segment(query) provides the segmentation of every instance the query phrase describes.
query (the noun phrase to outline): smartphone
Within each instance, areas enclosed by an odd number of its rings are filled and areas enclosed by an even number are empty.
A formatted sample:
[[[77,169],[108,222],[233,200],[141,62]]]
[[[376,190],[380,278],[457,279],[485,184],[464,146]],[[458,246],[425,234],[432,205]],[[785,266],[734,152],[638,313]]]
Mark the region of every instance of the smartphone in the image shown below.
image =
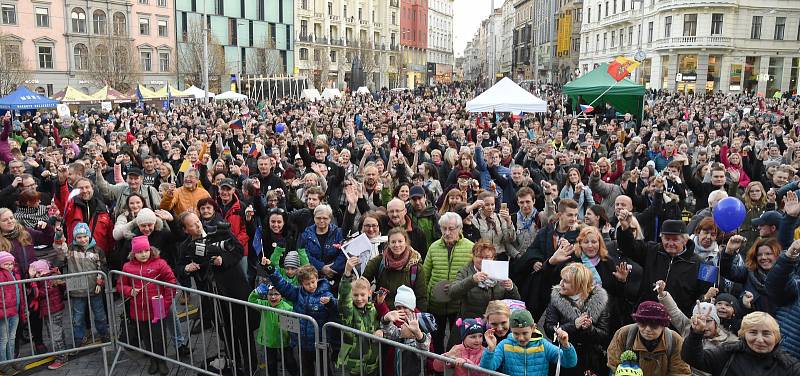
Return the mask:
[[[388,295],[389,291],[389,290],[384,287],[382,287],[375,293],[379,296],[384,296],[384,297]]]
[[[508,210],[508,206],[507,203],[503,202],[504,203],[501,203],[500,209],[503,210]]]

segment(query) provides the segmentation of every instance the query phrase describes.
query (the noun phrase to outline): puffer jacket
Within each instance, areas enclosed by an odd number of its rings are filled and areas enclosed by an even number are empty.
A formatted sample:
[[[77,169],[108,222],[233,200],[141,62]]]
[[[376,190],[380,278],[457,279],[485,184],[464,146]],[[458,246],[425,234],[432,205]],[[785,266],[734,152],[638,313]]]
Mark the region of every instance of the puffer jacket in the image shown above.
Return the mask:
[[[677,332],[672,331],[672,353],[667,356],[666,336],[662,335],[656,348],[652,351],[648,351],[642,342],[638,330],[637,324],[632,324],[621,327],[615,334],[608,348],[607,357],[607,365],[613,372],[620,363],[620,355],[627,350],[631,350],[639,354],[639,363],[644,375],[651,376],[687,376],[691,375],[691,369],[684,361],[681,356],[681,350],[684,340]],[[637,331],[632,348],[626,349],[628,334],[631,329]],[[668,327],[663,330],[671,330]]]
[[[507,338],[498,343],[494,351],[484,350],[480,365],[483,368],[496,371],[510,375],[547,376],[551,364],[555,365],[560,355],[562,369],[575,367],[577,363],[577,356],[575,348],[572,344],[567,348],[562,349],[544,338],[539,331],[535,331],[532,338],[523,346],[512,337]]]
[[[287,331],[281,329],[279,324],[280,316],[279,314],[269,310],[261,310],[261,317],[256,337],[256,342],[260,345],[269,348],[273,348],[289,347],[289,336]],[[267,299],[262,299],[255,290],[250,293],[248,298],[248,302],[285,311],[293,311],[292,305],[283,298],[276,306],[272,306]]]
[[[796,358],[800,359],[800,323],[798,319],[800,315],[800,276],[797,272],[798,260],[792,260],[783,253],[767,275],[765,285],[772,302],[777,306],[776,316],[782,336],[782,346],[788,353]]]
[[[40,318],[44,318],[51,314],[62,311],[65,307],[63,299],[63,284],[59,284],[60,280],[45,280],[45,281],[30,282],[30,289],[29,306],[32,312],[36,313]],[[53,272],[57,272],[56,268]]]
[[[352,375],[373,374],[378,370],[379,343],[361,339],[351,333],[344,332],[340,350],[337,361],[337,368],[345,367],[347,372]],[[352,279],[343,275],[339,289],[339,316],[342,324],[365,333],[371,334],[380,328],[377,310],[372,302],[368,302],[363,308],[359,308],[354,305],[351,294],[352,288]]]
[[[477,272],[472,261],[457,272],[456,281],[452,283],[448,292],[451,298],[462,302],[459,313],[459,317],[466,318],[471,318],[482,317],[489,302],[493,300],[514,299],[520,299],[520,295],[517,286],[513,285],[512,289],[508,290],[501,286],[499,282],[490,287],[483,287],[474,281],[473,277]]]
[[[431,246],[425,259],[423,266],[424,275],[426,279],[428,307],[428,311],[436,315],[445,314],[457,314],[461,307],[460,300],[452,300],[447,303],[437,302],[432,299],[432,290],[435,285],[443,281],[455,282],[458,271],[472,261],[472,250],[474,243],[462,237],[455,244],[452,251],[450,252],[442,239],[435,241]]]
[[[141,279],[126,276],[122,276],[117,280],[118,289],[124,297],[130,298],[130,313],[132,318],[137,321],[151,321],[157,318],[157,313],[153,311],[154,308],[151,303],[152,298],[161,295],[163,296],[163,305],[164,313],[169,313],[175,293],[174,289],[147,282]],[[177,283],[174,273],[164,259],[151,254],[150,258],[144,262],[132,260],[124,264],[122,271],[131,274],[172,284]],[[140,290],[134,298],[130,292],[134,288]]]
[[[67,252],[66,261],[68,274],[95,271],[99,273],[85,275],[76,277],[70,277],[66,278],[67,288],[71,297],[85,297],[90,294],[95,295],[95,289],[100,272],[106,271],[106,256],[102,249],[95,245],[93,238],[86,249],[73,244]],[[85,282],[81,281],[82,278]]]
[[[384,259],[384,255],[380,254],[369,260],[364,270],[363,277],[370,281],[375,281],[376,288],[385,288],[389,291],[385,298],[385,302],[391,307],[393,307],[397,288],[403,285],[410,287],[413,289],[417,298],[417,307],[422,311],[426,311],[428,306],[427,289],[427,280],[420,254],[412,249],[408,262],[402,270],[396,270],[388,268],[384,263],[382,270],[381,265]],[[416,269],[416,279],[412,283],[412,268]],[[389,252],[387,248],[384,252]]]
[[[518,249],[513,245],[516,240],[516,231],[514,225],[508,223],[500,218],[498,214],[494,213],[488,219],[482,212],[473,216],[473,223],[480,233],[481,239],[492,243],[496,248],[496,255],[506,254],[511,259],[515,259],[519,257]]]
[[[276,273],[274,268],[268,267],[268,275],[271,282],[278,290],[285,299],[292,303],[294,312],[300,314],[308,315],[316,321],[320,328],[326,323],[335,320],[337,315],[337,302],[335,297],[330,290],[330,285],[327,280],[319,278],[316,291],[310,293],[301,287],[294,286]],[[299,344],[302,351],[314,351],[315,347],[315,341],[314,328],[308,320],[300,320],[300,339],[296,333],[291,333],[291,341],[293,348]],[[327,296],[331,298],[328,304],[321,304],[320,299]]]
[[[2,304],[0,307],[0,319],[20,316],[20,312],[24,315],[25,310],[19,308],[23,308],[25,297],[19,284],[10,284],[2,286],[0,289],[0,300]],[[17,272],[16,267],[13,273],[0,267],[0,282],[20,281],[19,273]]]
[[[705,347],[703,343],[702,335],[692,332],[687,338],[680,354],[690,366],[709,372],[711,375],[728,376],[749,376],[758,375],[781,376],[800,376],[800,363],[777,346],[773,351],[767,354],[757,354],[748,348],[744,341],[735,342],[709,348]]]
[[[325,245],[320,243],[316,233],[316,225],[312,224],[305,229],[298,240],[297,247],[305,249],[309,258],[309,262],[320,272],[325,265],[332,263],[332,269],[340,275],[343,273],[346,260],[344,253],[339,249],[333,246],[342,243],[343,237],[341,229],[330,223]]]
[[[224,204],[220,199],[217,203],[224,212],[222,213],[224,218],[230,225],[230,229],[234,236],[239,242],[243,246],[244,256],[248,256],[250,245],[249,247],[250,240],[247,233],[247,225],[243,215],[244,211],[242,207],[242,203],[234,192],[232,202],[227,207],[226,211]]]
[[[449,352],[446,354],[455,358],[462,358],[466,360],[468,364],[479,366],[483,352],[485,348],[481,347],[474,349],[467,348],[462,344],[457,344],[451,348]],[[453,376],[485,376],[485,373],[475,372],[469,371],[462,367],[455,367],[451,364],[446,364],[438,359],[433,361],[432,368],[439,373],[444,373],[445,368],[449,368],[453,369]]]
[[[550,303],[545,311],[543,328],[547,338],[554,338],[554,327],[559,326],[569,334],[570,342],[575,349],[578,359],[577,367],[562,370],[562,375],[568,376],[572,375],[583,376],[585,371],[590,370],[594,373],[600,375],[604,374],[607,368],[605,366],[606,360],[603,353],[610,341],[609,326],[608,293],[601,287],[595,287],[587,298],[582,307],[578,307],[571,299],[560,294],[559,285],[552,288]],[[592,326],[586,329],[577,329],[574,321],[583,313],[587,313],[592,320]]]

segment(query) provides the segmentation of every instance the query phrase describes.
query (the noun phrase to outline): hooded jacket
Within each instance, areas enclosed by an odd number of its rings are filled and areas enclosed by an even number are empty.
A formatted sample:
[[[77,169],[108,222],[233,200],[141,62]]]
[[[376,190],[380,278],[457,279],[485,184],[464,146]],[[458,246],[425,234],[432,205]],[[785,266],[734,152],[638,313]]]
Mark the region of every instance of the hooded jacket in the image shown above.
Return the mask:
[[[106,254],[96,246],[94,238],[91,238],[90,242],[85,248],[74,244],[71,245],[66,255],[66,265],[68,273],[77,273],[95,271],[99,273],[67,278],[66,277],[67,289],[71,297],[85,297],[88,295],[98,295],[94,293],[98,278],[106,269]]]
[[[350,333],[344,332],[340,350],[337,361],[337,367],[345,367],[348,373],[352,375],[373,374],[378,370],[379,344],[371,341],[362,339]],[[352,289],[352,277],[343,276],[339,288],[339,302],[338,307],[340,320],[342,324],[365,333],[371,334],[381,328],[376,308],[372,302],[367,302],[363,308],[356,307],[353,301],[351,293]]]
[[[288,332],[280,328],[280,314],[269,310],[261,310],[261,318],[256,337],[256,341],[259,345],[273,349],[290,347],[289,337]],[[267,299],[262,299],[255,290],[249,294],[248,302],[285,311],[292,311],[292,305],[284,299],[281,299],[277,306],[272,306]]]
[[[474,281],[473,277],[477,272],[473,263],[474,262],[470,262],[457,272],[456,281],[452,283],[448,292],[451,298],[462,301],[459,313],[459,317],[465,318],[476,317],[482,317],[489,302],[493,300],[514,299],[520,299],[520,295],[517,286],[513,285],[512,289],[508,290],[499,284],[499,282],[490,287],[480,285]]]
[[[64,219],[64,228],[67,243],[71,244],[73,240],[73,229],[77,224],[82,222],[88,224],[91,230],[92,236],[101,250],[105,252],[111,251],[114,245],[113,240],[113,229],[114,225],[107,206],[96,194],[87,202],[77,196],[70,200],[68,200],[70,192],[66,183],[59,185],[59,191],[55,196],[54,201],[57,207],[63,215]]]
[[[166,317],[165,313],[169,313],[175,293],[174,289],[139,279],[126,276],[120,276],[117,285],[123,296],[130,299],[130,316],[137,321],[152,321],[156,319]],[[122,272],[131,274],[172,284],[177,284],[175,276],[166,261],[158,256],[151,254],[150,258],[144,262],[133,259],[124,264]],[[151,302],[153,298],[162,295],[163,313],[156,313]],[[131,292],[134,288],[140,291],[134,297]]]
[[[570,344],[568,348],[559,348],[543,337],[538,330],[533,333],[532,338],[524,345],[520,345],[513,337],[509,337],[499,342],[493,351],[485,349],[482,356],[480,366],[485,369],[494,370],[509,375],[547,376],[551,364],[555,365],[560,354],[562,369],[575,367],[577,363],[577,355],[574,346]]]
[[[317,288],[315,291],[309,293],[302,287],[294,286],[283,278],[272,268],[268,275],[271,282],[278,290],[285,299],[292,303],[294,312],[300,314],[307,315],[314,319],[321,329],[326,322],[335,321],[337,314],[337,302],[335,297],[330,290],[330,285],[326,279],[318,279]],[[316,342],[314,326],[307,320],[300,320],[300,327],[299,340],[297,334],[291,332],[291,338],[292,346],[300,346],[301,351],[314,351]],[[321,303],[322,297],[329,297],[330,301],[326,304]]]
[[[423,269],[427,291],[428,311],[436,315],[443,314],[457,314],[461,308],[461,299],[451,300],[447,303],[438,302],[433,300],[432,293],[433,288],[438,282],[447,281],[451,283],[456,281],[458,271],[472,261],[472,250],[474,243],[469,240],[462,237],[454,244],[452,250],[448,250],[444,240],[440,239],[434,242],[431,246],[423,264]]]
[[[320,244],[319,239],[316,233],[316,225],[312,224],[305,229],[298,240],[297,248],[306,250],[310,263],[320,272],[325,265],[332,264],[332,269],[340,275],[343,273],[346,260],[344,253],[333,245],[340,245],[343,240],[342,230],[333,224],[329,224],[328,231],[325,240],[325,244]]]

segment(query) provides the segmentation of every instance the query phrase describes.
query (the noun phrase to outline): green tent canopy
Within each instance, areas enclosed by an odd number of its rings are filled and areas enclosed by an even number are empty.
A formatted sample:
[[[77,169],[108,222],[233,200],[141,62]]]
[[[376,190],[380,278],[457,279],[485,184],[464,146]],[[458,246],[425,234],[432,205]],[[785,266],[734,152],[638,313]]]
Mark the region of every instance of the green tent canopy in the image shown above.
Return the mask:
[[[629,113],[637,117],[641,115],[645,90],[644,86],[637,84],[633,81],[627,78],[617,82],[608,72],[608,64],[604,63],[593,70],[574,80],[568,83],[563,87],[563,91],[577,107],[578,101],[578,96],[582,98],[584,104],[590,104],[601,95],[603,96],[592,105],[597,109],[601,103],[610,103],[616,108],[618,112]]]

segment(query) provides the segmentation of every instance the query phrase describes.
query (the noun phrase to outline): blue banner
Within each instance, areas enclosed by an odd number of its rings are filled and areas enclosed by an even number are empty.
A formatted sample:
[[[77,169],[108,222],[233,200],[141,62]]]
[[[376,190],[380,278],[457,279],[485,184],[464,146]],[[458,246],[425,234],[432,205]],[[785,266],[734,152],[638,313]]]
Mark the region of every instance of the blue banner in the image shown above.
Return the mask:
[[[698,275],[697,279],[714,284],[716,283],[719,273],[719,268],[711,264],[701,263],[698,271]]]

